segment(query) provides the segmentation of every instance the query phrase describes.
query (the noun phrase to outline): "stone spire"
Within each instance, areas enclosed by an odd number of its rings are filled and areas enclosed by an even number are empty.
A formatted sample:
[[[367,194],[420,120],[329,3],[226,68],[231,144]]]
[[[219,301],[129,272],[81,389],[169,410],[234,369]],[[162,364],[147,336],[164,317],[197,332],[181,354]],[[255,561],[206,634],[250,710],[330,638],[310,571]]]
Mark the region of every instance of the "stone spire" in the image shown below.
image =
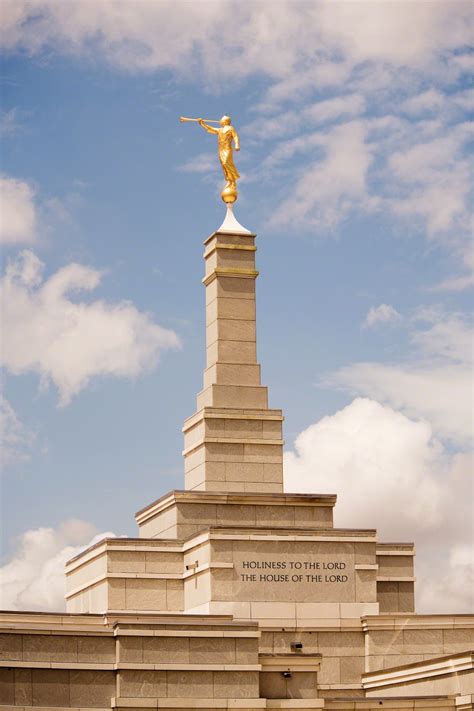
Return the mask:
[[[206,305],[206,335],[207,357],[203,389],[197,396],[197,412],[184,423],[185,489],[206,491],[278,493],[283,492],[283,466],[282,411],[268,408],[267,387],[261,385],[260,372],[256,351],[256,316],[255,281],[258,274],[255,268],[255,236],[239,224],[229,209],[226,219],[221,227],[204,242]]]

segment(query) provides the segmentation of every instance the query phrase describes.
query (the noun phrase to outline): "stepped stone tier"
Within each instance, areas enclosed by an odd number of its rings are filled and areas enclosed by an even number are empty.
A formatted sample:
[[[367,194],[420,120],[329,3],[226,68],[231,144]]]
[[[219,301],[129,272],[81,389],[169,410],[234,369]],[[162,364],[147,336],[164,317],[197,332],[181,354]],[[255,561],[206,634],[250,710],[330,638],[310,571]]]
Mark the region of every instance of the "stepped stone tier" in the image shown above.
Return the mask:
[[[305,495],[283,492],[282,411],[268,408],[267,389],[261,384],[256,348],[255,269],[255,235],[240,226],[231,213],[222,226],[205,241],[207,358],[203,388],[197,399],[197,411],[184,424],[185,489],[166,494],[136,514],[139,537],[104,539],[66,563],[66,613],[0,612],[0,709],[129,709],[247,709],[326,709],[345,711],[406,710],[440,711],[473,709],[474,615],[428,615],[415,613],[414,544],[379,541],[376,530],[334,527],[335,495]]]

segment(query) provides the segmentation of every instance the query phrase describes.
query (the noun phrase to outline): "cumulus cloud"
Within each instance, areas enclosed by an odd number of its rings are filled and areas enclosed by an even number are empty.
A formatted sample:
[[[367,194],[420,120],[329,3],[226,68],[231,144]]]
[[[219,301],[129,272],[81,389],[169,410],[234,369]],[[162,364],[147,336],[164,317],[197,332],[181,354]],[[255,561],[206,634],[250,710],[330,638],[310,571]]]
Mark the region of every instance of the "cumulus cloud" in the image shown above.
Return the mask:
[[[414,348],[414,357],[398,363],[366,362],[349,364],[325,377],[325,384],[334,386],[387,403],[411,416],[424,418],[431,423],[437,435],[464,447],[471,441],[473,425],[472,390],[472,326],[469,319],[461,314],[448,315],[435,310],[417,312],[411,321],[409,334]]]
[[[179,339],[175,333],[156,324],[150,315],[140,311],[130,302],[109,303],[99,300],[87,302],[71,300],[71,293],[94,290],[100,285],[103,274],[97,270],[74,263],[61,268],[47,279],[43,277],[44,265],[32,251],[24,250],[17,258],[9,262],[1,284],[3,303],[4,342],[3,364],[11,374],[36,373],[40,376],[42,385],[53,382],[59,391],[60,404],[65,405],[96,376],[136,377],[155,367],[161,354],[166,350],[179,347]]]
[[[3,176],[0,180],[0,243],[7,244],[32,243],[36,242],[37,210],[35,204],[35,193],[33,188],[25,181]]]
[[[279,2],[268,14],[265,2],[242,3],[232,0],[222,3],[189,3],[185,13],[171,0],[152,3],[143,0],[93,3],[82,0],[73,0],[66,5],[55,0],[18,0],[6,4],[2,14],[3,27],[2,42],[5,49],[37,53],[47,48],[65,53],[100,55],[119,68],[137,71],[165,68],[188,72],[197,66],[209,76],[230,77],[247,76],[252,73],[264,73],[273,77],[290,77],[298,67],[307,65],[309,60],[323,60],[327,63],[342,54],[353,65],[370,61],[389,62],[399,65],[424,65],[434,57],[458,46],[468,47],[470,43],[470,3],[457,2],[454,10],[451,2],[407,3],[404,11],[399,4],[385,3],[304,2],[291,0]],[[232,42],[230,48],[227,29],[229,16],[233,18]]]
[[[417,568],[421,573],[417,591],[419,612],[470,611],[472,603],[472,589],[459,583],[466,571],[465,547],[472,541],[472,521],[470,509],[472,498],[471,464],[467,455],[449,455],[435,436],[429,422],[410,419],[403,414],[373,400],[359,398],[334,415],[325,417],[299,434],[295,441],[293,450],[285,454],[285,491],[338,493],[338,501],[335,511],[335,525],[344,527],[377,528],[380,540],[414,541],[418,549]],[[443,576],[434,575],[432,566],[434,559],[446,566]],[[436,596],[441,587],[444,595]]]
[[[360,209],[364,203],[368,207],[366,188],[366,175],[372,159],[370,146],[365,142],[366,131],[362,122],[355,121],[342,124],[325,133],[317,133],[309,144],[319,145],[324,155],[301,168],[299,177],[289,195],[272,214],[270,224],[279,226],[304,222],[320,227],[332,227],[344,217],[352,209]],[[286,149],[286,155],[300,150],[308,151],[308,140],[298,139],[279,148],[281,158]]]
[[[35,439],[35,433],[21,421],[11,404],[5,397],[0,396],[0,435],[1,447],[0,456],[3,470],[12,465],[30,459],[30,455],[31,447]]]
[[[401,320],[401,316],[393,306],[388,304],[383,303],[378,306],[370,308],[363,323],[363,327],[370,328],[380,323],[393,323]]]
[[[18,539],[16,548],[9,562],[0,568],[0,579],[2,583],[0,590],[0,610],[24,610],[61,611],[65,609],[65,581],[64,568],[67,561],[82,550],[106,537],[115,537],[112,532],[98,533],[96,527],[85,521],[77,519],[64,521],[57,529],[49,528],[41,528],[28,530]]]

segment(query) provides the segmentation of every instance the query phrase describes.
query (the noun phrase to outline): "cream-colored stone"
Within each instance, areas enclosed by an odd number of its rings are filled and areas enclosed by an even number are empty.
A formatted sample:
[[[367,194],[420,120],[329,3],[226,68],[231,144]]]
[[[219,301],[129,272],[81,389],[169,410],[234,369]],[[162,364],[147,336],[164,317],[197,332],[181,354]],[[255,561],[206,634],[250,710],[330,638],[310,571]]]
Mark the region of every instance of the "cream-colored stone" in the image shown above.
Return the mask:
[[[413,576],[413,557],[409,556],[396,556],[393,555],[389,556],[377,556],[377,560],[379,567],[379,576],[408,577]]]
[[[364,656],[346,656],[340,658],[340,677],[341,683],[361,683],[361,676],[365,670],[365,660]]]
[[[0,668],[0,704],[15,704],[15,692],[14,669],[6,668]]]
[[[259,694],[259,676],[257,672],[241,672],[224,671],[220,672],[214,672],[213,677],[213,694],[214,698],[232,698],[237,699],[258,698]]]
[[[77,637],[73,636],[62,636],[38,635],[23,635],[23,661],[63,662],[78,662],[77,641]]]
[[[77,638],[77,661],[81,663],[89,662],[106,663],[115,663],[116,655],[115,647],[116,641],[114,637],[81,636]]]
[[[167,693],[167,672],[155,670],[120,670],[120,696],[125,699],[130,698],[137,699],[150,699],[158,697],[166,697]]]
[[[110,705],[111,698],[115,695],[115,679],[113,671],[71,670],[69,673],[69,687],[70,701],[68,705],[79,707],[106,707]]]
[[[256,341],[221,340],[208,344],[207,352],[207,364],[208,366],[216,362],[245,363],[256,363],[257,356],[256,351]]]
[[[148,663],[157,664],[161,663],[166,664],[180,664],[197,663],[190,657],[190,640],[186,637],[158,637],[143,637],[143,662]]]
[[[119,661],[126,663],[143,663],[143,641],[146,637],[132,636],[121,636],[119,639]]]
[[[208,345],[216,340],[240,342],[256,342],[256,322],[253,320],[219,319],[205,329],[209,332],[209,340],[207,341]]]
[[[207,308],[206,312],[206,316],[209,322],[215,318],[238,319],[255,320],[256,316],[255,302],[254,298],[246,299],[219,297],[211,302]]]
[[[327,657],[323,654],[320,671],[318,673],[318,684],[338,684],[341,680],[341,674],[340,669],[341,659],[338,657]]]
[[[190,638],[189,643],[189,655],[190,663],[209,664],[235,664],[235,640],[230,638]]]
[[[355,573],[356,595],[356,600],[360,602],[377,602],[377,584],[376,580],[377,574],[377,570],[356,570]]]
[[[22,647],[22,635],[3,633],[0,636],[0,660],[6,659],[11,661],[23,659]]]
[[[254,438],[259,439],[263,439],[263,426],[264,422],[262,420],[228,419],[225,422],[225,436],[235,438],[252,439]]]
[[[282,445],[266,444],[251,444],[244,444],[244,453],[245,461],[250,462],[273,463],[281,464],[283,454],[282,449]]]
[[[464,651],[468,649],[474,649],[474,629],[473,627],[465,629],[461,628],[453,629],[445,629],[442,631],[443,639],[443,654],[449,654]]]
[[[167,696],[183,699],[186,698],[213,698],[213,673],[210,671],[195,671],[191,672],[173,671],[167,671]]]
[[[258,463],[226,462],[225,473],[226,481],[245,482],[245,481],[252,482],[258,482],[263,480],[263,465]]]
[[[173,552],[157,552],[145,551],[145,572],[150,573],[181,573],[183,561],[182,554]]]
[[[107,556],[107,568],[108,572],[129,572],[138,573],[145,572],[145,553],[134,551],[117,551],[109,550]]]
[[[125,609],[140,610],[166,610],[166,589],[167,581],[162,579],[125,579],[126,606]]]
[[[117,579],[111,578],[107,580],[108,586],[108,609],[112,609],[117,610],[122,609],[126,609],[126,602],[125,579]]]
[[[206,287],[206,297],[211,301],[215,298],[221,297],[225,298],[250,299],[255,299],[255,280],[241,277],[231,277],[221,276]]]
[[[255,252],[251,251],[241,251],[237,249],[235,250],[218,250],[213,254],[217,254],[216,266],[219,268],[230,269],[237,268],[235,269],[255,270]],[[210,262],[210,266],[212,269],[213,258],[212,254],[208,261]]]
[[[32,705],[33,701],[32,678],[32,669],[15,669],[14,677],[15,681],[15,703],[17,707],[23,704],[28,706]],[[0,699],[3,698],[0,689]]]
[[[176,580],[168,579],[166,582],[166,609],[172,611],[178,611],[183,610],[184,602],[184,585],[182,580]]]
[[[70,693],[69,676],[70,672],[67,670],[32,669],[32,692],[33,706],[47,707],[56,706],[70,706]]]
[[[215,363],[204,371],[204,387],[206,388],[212,384],[231,385],[260,385],[260,366],[256,364],[228,363]],[[188,446],[187,439],[184,446]]]

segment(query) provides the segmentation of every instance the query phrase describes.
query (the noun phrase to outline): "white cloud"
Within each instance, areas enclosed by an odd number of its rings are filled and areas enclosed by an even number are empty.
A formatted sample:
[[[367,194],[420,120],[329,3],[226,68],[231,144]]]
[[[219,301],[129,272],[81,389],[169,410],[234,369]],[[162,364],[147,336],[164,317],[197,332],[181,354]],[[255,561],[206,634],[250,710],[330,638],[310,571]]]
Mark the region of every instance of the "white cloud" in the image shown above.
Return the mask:
[[[3,362],[11,374],[39,373],[43,385],[53,382],[59,390],[60,404],[65,405],[96,376],[136,377],[156,366],[162,352],[179,346],[179,339],[175,333],[154,323],[150,315],[140,311],[130,302],[109,303],[99,300],[89,302],[73,301],[69,298],[70,292],[91,291],[98,287],[102,278],[102,272],[74,263],[64,266],[47,279],[43,279],[43,264],[31,251],[25,250],[16,259],[9,262],[2,280],[4,337]]]
[[[411,97],[404,102],[401,107],[403,111],[411,115],[417,115],[436,110],[444,105],[446,97],[439,91],[433,88]]]
[[[27,427],[20,419],[12,406],[5,397],[0,396],[0,435],[1,449],[0,456],[4,470],[11,465],[30,459],[30,450],[35,438],[35,433]]]
[[[417,547],[417,567],[422,573],[418,586],[419,612],[450,611],[469,611],[471,591],[459,583],[464,570],[465,559],[457,553],[472,540],[472,519],[470,515],[472,496],[471,468],[466,455],[449,456],[435,436],[429,423],[409,419],[403,414],[372,400],[359,398],[332,416],[325,417],[299,434],[295,441],[294,450],[285,454],[285,491],[338,493],[338,500],[335,511],[335,526],[378,529],[379,540],[414,541]],[[432,560],[449,561],[451,578],[446,570],[442,576],[435,574]],[[435,593],[441,579],[444,595],[436,599]]]
[[[0,180],[0,244],[34,243],[36,239],[37,212],[34,199],[35,193],[32,187],[24,181],[3,176]]]
[[[362,122],[356,121],[337,126],[325,134],[316,134],[314,143],[319,142],[325,152],[322,159],[306,165],[290,194],[275,211],[271,218],[271,225],[281,225],[292,224],[303,221],[321,227],[332,227],[339,221],[353,208],[359,209],[362,205],[368,207],[370,201],[366,191],[366,175],[372,159],[370,147],[365,142],[366,131]],[[305,137],[292,143],[290,150],[305,150]],[[280,147],[280,155],[284,147]]]
[[[438,436],[464,445],[471,440],[473,431],[472,382],[472,331],[469,321],[461,315],[448,315],[435,311],[424,311],[418,313],[411,322],[410,338],[415,347],[414,357],[404,362],[389,364],[377,362],[352,363],[330,374],[325,380],[325,384],[335,386],[385,402],[411,416],[424,418],[430,422]]]
[[[405,9],[398,3],[301,2],[292,0],[276,3],[269,14],[266,2],[241,3],[237,1],[189,3],[184,13],[179,4],[169,0],[154,3],[140,0],[96,3],[80,0],[63,3],[52,0],[18,0],[5,5],[2,15],[4,48],[37,53],[48,47],[69,54],[101,55],[118,67],[134,71],[169,68],[188,73],[199,67],[207,77],[232,78],[261,72],[272,77],[289,77],[309,63],[341,64],[341,55],[352,65],[368,62],[387,62],[399,65],[423,65],[454,47],[470,45],[470,5],[463,2],[406,3]],[[232,37],[228,31],[230,16],[232,20]]]
[[[363,323],[363,327],[370,328],[380,323],[392,323],[401,321],[401,316],[395,308],[388,304],[383,303],[378,306],[370,308]]]
[[[16,549],[10,561],[0,568],[0,578],[2,582],[0,590],[0,610],[24,610],[61,611],[65,609],[65,577],[64,570],[66,561],[84,549],[105,537],[112,537],[116,535],[110,532],[98,534],[97,529],[90,523],[76,519],[64,521],[57,529],[49,528],[28,529],[18,540]]]

